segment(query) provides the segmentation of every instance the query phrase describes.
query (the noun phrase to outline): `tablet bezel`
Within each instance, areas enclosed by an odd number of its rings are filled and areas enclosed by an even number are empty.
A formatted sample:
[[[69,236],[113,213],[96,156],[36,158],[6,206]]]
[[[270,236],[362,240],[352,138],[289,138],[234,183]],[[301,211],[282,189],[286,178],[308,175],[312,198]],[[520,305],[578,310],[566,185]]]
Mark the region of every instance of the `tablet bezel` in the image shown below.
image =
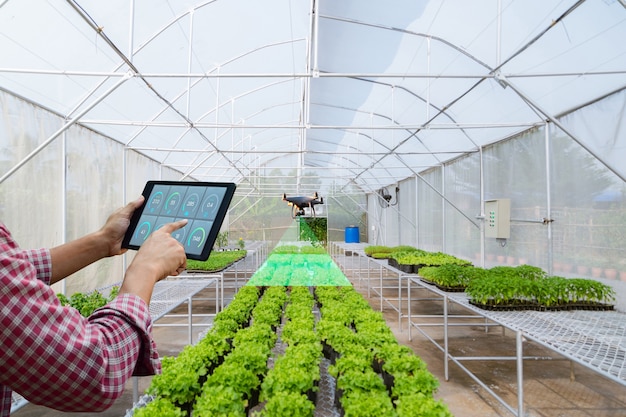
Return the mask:
[[[204,182],[182,181],[170,181],[152,180],[147,182],[142,193],[144,200],[143,204],[134,212],[122,243],[122,248],[138,250],[140,245],[130,243],[140,220],[148,203],[149,198],[155,186],[161,185],[166,186],[177,186],[207,188],[207,187],[224,189],[224,196],[221,201],[209,233],[205,240],[204,245],[200,254],[190,253],[186,252],[187,258],[195,260],[204,261],[208,259],[216,240],[226,215],[236,188],[236,184],[223,182]],[[185,216],[166,216],[172,217],[172,221],[185,218]],[[191,223],[184,227],[190,227]]]

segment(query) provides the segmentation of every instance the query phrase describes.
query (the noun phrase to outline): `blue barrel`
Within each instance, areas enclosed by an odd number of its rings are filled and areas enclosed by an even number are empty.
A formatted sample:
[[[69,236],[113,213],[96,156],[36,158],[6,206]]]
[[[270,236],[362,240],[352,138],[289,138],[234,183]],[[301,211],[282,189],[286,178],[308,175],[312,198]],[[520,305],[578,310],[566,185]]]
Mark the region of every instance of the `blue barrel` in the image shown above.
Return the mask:
[[[345,228],[345,243],[359,243],[360,239],[359,234],[359,227],[355,226],[350,226]]]

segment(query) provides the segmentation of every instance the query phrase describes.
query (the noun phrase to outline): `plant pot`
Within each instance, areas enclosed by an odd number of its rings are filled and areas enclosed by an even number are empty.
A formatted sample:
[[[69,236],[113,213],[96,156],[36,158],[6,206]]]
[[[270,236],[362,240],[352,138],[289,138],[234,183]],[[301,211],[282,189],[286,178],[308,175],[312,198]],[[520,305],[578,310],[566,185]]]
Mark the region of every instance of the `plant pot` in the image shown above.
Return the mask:
[[[622,271],[619,273],[620,279],[621,281],[626,282],[626,271]]]
[[[379,359],[374,358],[372,362],[372,367],[375,373],[382,374],[383,370],[382,368],[384,364],[384,361]]]
[[[506,259],[504,255],[498,255],[496,258],[497,262],[501,264],[504,264],[505,260]]]
[[[603,270],[601,267],[592,267],[591,270],[591,274],[593,278],[600,278],[602,274]]]
[[[589,269],[589,267],[584,265],[578,265],[576,268],[577,275],[584,276],[588,275]]]
[[[394,382],[395,378],[394,376],[383,370],[382,375],[383,382],[390,396],[392,395],[392,390],[394,386]]]
[[[343,410],[342,406],[341,405],[341,398],[343,394],[343,389],[337,388],[336,387],[334,398],[334,405],[337,409],[342,410]]]
[[[337,351],[334,348],[324,341],[322,341],[322,350],[324,357],[330,361],[330,363],[334,365],[339,356]]]
[[[246,414],[250,415],[250,410],[257,406],[259,403],[260,389],[253,389],[249,396],[247,396]]]
[[[617,269],[613,268],[607,268],[604,270],[604,274],[607,279],[611,280],[615,280],[617,277],[617,273],[618,273]]]
[[[512,256],[507,256],[506,260],[508,265],[512,265],[511,266],[515,264],[516,258]]]
[[[310,389],[306,391],[305,394],[306,395],[308,400],[315,404],[317,403],[317,391],[314,390],[314,389]]]

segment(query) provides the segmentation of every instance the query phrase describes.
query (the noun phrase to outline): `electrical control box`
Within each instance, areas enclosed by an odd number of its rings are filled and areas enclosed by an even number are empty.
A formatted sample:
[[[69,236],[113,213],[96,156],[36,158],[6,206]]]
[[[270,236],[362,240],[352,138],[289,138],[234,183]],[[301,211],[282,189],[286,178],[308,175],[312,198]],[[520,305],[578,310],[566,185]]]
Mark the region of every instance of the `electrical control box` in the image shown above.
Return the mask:
[[[485,237],[490,238],[506,239],[510,237],[510,199],[494,199],[494,200],[485,200]]]

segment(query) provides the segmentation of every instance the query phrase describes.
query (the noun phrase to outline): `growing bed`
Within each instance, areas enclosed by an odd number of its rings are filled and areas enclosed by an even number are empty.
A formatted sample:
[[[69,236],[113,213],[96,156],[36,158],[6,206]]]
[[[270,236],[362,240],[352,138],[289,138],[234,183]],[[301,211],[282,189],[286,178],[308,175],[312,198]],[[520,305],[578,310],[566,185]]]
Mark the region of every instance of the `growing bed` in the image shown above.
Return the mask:
[[[412,339],[412,329],[416,329],[439,348],[444,354],[445,378],[448,379],[448,361],[452,361],[490,393],[514,415],[523,417],[523,378],[522,361],[527,360],[536,360],[540,358],[524,356],[522,339],[531,340],[609,379],[626,386],[626,314],[616,311],[590,311],[584,310],[562,311],[490,311],[472,305],[465,293],[444,292],[435,286],[426,283],[418,277],[407,277],[408,289],[408,301],[409,339]],[[517,340],[515,355],[507,358],[497,357],[469,358],[455,355],[448,350],[449,331],[456,326],[474,326],[478,324],[488,326],[501,326],[515,332]],[[513,360],[517,360],[518,400],[517,408],[513,408],[483,383],[461,363],[465,360]],[[427,316],[412,315],[410,305],[421,298],[415,296],[415,291],[428,291],[428,299],[433,301],[433,296],[441,301],[442,313],[438,316]],[[432,338],[425,329],[435,326],[444,327],[443,345]],[[451,303],[460,306],[465,312],[461,314],[450,314]],[[479,319],[468,324],[467,319]]]
[[[490,311],[472,305],[466,293],[445,291],[424,281],[418,274],[408,274],[364,255],[364,244],[353,244],[334,242],[331,246],[331,252],[335,260],[353,281],[365,279],[369,291],[370,279],[380,280],[375,292],[380,298],[380,310],[385,303],[391,305],[398,313],[399,320],[407,317],[409,324],[409,339],[414,328],[438,347],[444,354],[445,379],[448,379],[448,361],[454,362],[514,415],[523,417],[523,360],[543,359],[524,357],[522,340],[528,339],[621,385],[626,386],[626,314],[618,311],[592,311],[584,310],[562,311]],[[501,357],[466,358],[452,354],[448,349],[449,331],[457,326],[503,326],[516,333],[517,340],[515,356]],[[462,363],[464,359],[469,360],[517,360],[518,404],[514,409],[467,369]],[[411,304],[419,300],[441,300],[441,314],[425,316],[412,315]],[[382,296],[383,278],[396,283],[398,298]],[[431,337],[427,331],[428,327],[443,327],[444,338],[443,345]],[[450,314],[451,305],[459,306],[463,313]],[[428,295],[416,297],[418,290]]]

